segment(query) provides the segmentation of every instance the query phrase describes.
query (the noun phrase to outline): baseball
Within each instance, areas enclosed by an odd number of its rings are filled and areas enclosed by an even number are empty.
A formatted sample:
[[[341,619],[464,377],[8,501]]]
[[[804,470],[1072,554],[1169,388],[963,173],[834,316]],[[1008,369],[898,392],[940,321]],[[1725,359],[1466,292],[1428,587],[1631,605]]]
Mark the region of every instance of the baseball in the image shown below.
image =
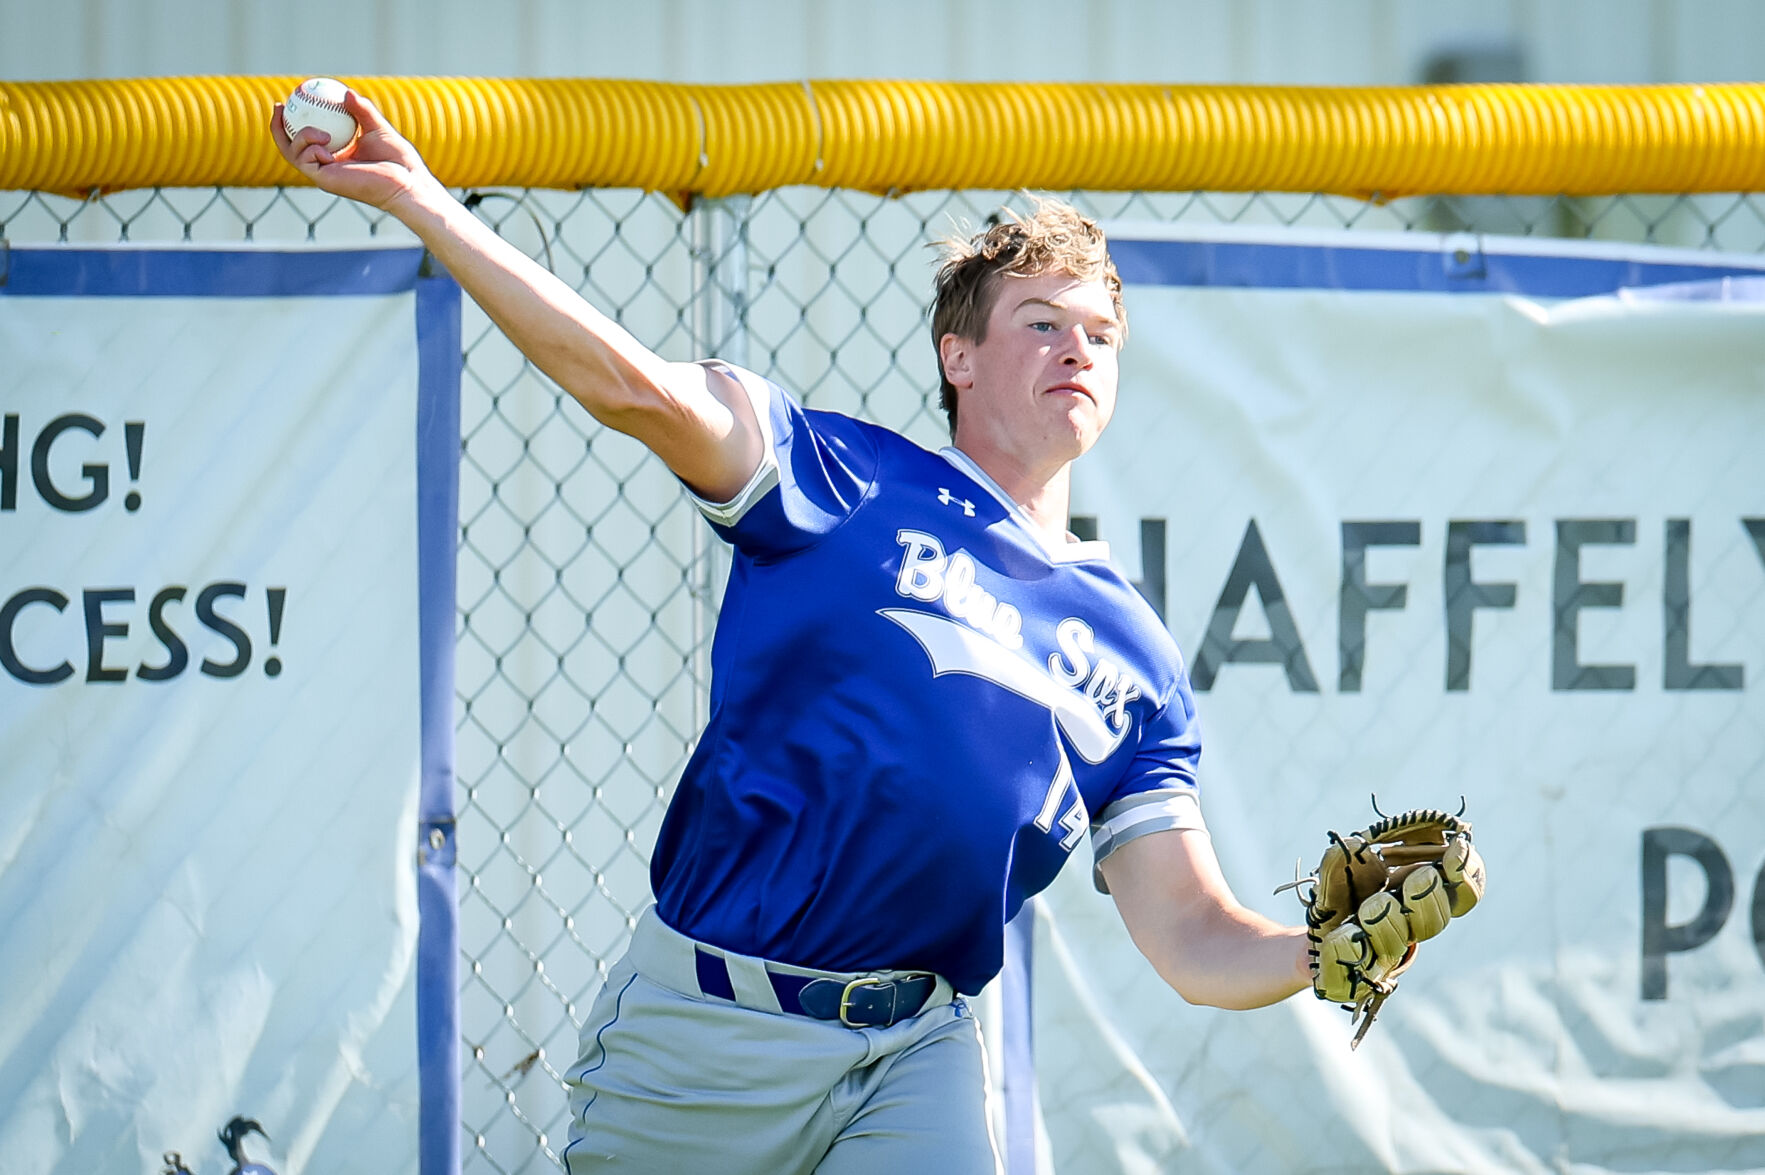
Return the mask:
[[[318,128],[328,133],[327,149],[334,153],[341,151],[354,137],[358,128],[355,119],[342,107],[347,88],[342,82],[329,78],[314,78],[301,83],[285,102],[283,112],[284,128],[291,139],[297,136],[299,131],[309,126]]]

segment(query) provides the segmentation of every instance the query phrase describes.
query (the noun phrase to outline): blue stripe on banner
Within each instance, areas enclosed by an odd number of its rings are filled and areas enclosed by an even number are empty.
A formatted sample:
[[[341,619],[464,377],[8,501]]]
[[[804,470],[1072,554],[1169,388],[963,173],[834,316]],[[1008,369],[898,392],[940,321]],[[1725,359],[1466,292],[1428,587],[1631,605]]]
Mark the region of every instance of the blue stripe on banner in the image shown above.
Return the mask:
[[[1667,284],[1629,291],[1629,295],[1633,300],[1651,302],[1740,302],[1753,303],[1765,301],[1765,275],[1739,277],[1731,276],[1692,282]]]
[[[1002,1085],[1005,1108],[1005,1155],[1007,1175],[1035,1175],[1038,1104],[1033,1042],[1032,997],[1032,962],[1035,912],[1032,898],[1006,926],[1004,961],[1001,978],[1002,1044],[1003,1062]]]
[[[415,288],[424,251],[419,248],[329,250],[177,249],[14,247],[0,249],[0,296],[173,297],[280,297],[396,294]]]
[[[424,276],[416,284],[416,324],[419,358],[417,434],[421,758],[416,1005],[420,1096],[419,1159],[421,1175],[457,1175],[461,1168],[457,894],[454,806],[454,730],[455,578],[462,357],[461,290],[449,275]]]
[[[1245,242],[1152,240],[1112,237],[1109,249],[1124,283],[1156,286],[1317,289],[1369,291],[1510,294],[1546,298],[1572,298],[1609,294],[1620,289],[1744,276],[1759,277],[1761,270],[1724,263],[1699,264],[1689,261],[1643,261],[1635,258],[1403,249]]]

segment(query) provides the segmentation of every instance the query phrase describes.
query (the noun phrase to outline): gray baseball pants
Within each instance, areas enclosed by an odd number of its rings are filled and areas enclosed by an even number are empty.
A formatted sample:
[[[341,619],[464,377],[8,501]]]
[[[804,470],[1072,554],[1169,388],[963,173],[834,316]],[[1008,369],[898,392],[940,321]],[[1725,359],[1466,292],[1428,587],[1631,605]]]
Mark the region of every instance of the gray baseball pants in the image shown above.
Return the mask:
[[[941,979],[929,1005],[917,1015],[886,1028],[858,1028],[780,1011],[765,970],[845,981],[854,977],[785,966],[719,950],[736,995],[733,1001],[701,993],[695,963],[696,943],[667,927],[651,908],[640,921],[626,955],[613,967],[581,1031],[581,1056],[567,1075],[573,1123],[563,1158],[571,1175],[602,1171],[835,1175],[1000,1175],[1002,1164],[991,1131],[984,1053],[976,1019]]]

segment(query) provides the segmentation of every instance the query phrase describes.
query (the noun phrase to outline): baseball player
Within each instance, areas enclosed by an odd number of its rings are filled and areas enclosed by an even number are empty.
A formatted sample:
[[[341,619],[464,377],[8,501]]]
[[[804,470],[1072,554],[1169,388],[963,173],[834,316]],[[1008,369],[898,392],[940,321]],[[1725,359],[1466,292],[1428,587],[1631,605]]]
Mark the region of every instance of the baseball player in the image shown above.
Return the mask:
[[[1071,463],[1094,444],[1113,411],[1125,324],[1119,282],[1097,226],[1055,202],[945,248],[932,324],[954,444],[932,453],[879,426],[803,407],[784,387],[725,363],[666,363],[463,209],[368,102],[349,95],[363,136],[338,158],[311,129],[290,142],[277,115],[271,127],[286,158],[322,189],[380,207],[409,226],[519,348],[603,424],[640,439],[686,486],[735,555],[714,644],[709,722],[668,809],[652,861],[655,898],[582,1027],[582,1055],[569,1074],[574,1125],[564,1157],[570,1171],[992,1172],[1001,1168],[985,1105],[984,1049],[965,1001],[1001,969],[1004,923],[1052,880],[1089,830],[1099,873],[1136,943],[1164,979],[1188,1001],[1241,1009],[1274,1003],[1312,984],[1306,934],[1243,908],[1223,879],[1198,806],[1196,709],[1181,657],[1167,630],[1096,544],[1067,533]]]

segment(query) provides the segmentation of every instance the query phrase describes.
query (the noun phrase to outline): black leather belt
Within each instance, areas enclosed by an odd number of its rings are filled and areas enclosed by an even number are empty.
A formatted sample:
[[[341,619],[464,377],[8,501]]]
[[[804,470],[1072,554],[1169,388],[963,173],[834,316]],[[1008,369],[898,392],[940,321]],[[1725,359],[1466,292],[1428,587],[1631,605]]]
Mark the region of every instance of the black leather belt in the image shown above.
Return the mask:
[[[937,988],[937,975],[915,971],[889,978],[861,975],[846,979],[816,978],[767,969],[768,978],[784,1012],[837,1022],[852,1028],[887,1027],[918,1014]],[[734,1001],[736,996],[723,957],[695,945],[695,964],[698,983],[703,995]]]

